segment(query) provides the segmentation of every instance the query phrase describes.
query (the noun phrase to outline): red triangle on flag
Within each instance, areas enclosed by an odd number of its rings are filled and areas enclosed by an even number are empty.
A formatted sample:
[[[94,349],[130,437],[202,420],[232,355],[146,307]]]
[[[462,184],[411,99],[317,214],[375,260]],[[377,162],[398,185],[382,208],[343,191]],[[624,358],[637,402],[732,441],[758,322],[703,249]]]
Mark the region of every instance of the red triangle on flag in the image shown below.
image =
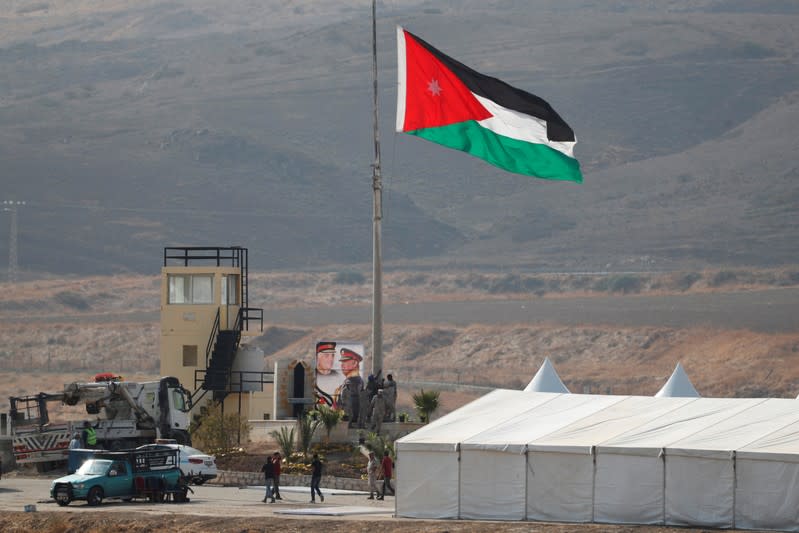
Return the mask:
[[[480,103],[458,77],[424,47],[414,39],[412,35],[405,31],[406,55],[406,94],[405,117],[402,131],[412,131],[421,129],[438,127],[470,120],[483,120],[493,115]]]

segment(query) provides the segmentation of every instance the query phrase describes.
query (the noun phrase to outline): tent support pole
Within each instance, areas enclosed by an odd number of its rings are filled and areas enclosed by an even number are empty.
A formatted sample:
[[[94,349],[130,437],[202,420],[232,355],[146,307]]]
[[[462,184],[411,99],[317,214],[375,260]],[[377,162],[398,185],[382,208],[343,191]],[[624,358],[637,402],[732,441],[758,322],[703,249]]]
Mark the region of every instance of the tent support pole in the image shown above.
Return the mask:
[[[457,519],[461,520],[461,487],[460,483],[461,479],[461,463],[462,465],[461,456],[461,448],[459,442],[456,446],[456,450],[458,454],[458,482],[457,480],[458,486],[457,488],[458,502]]]
[[[592,478],[591,511],[591,522],[595,524],[595,503],[596,487],[597,465],[597,453],[596,446],[591,446],[591,451],[593,467]]]
[[[732,464],[733,470],[733,483],[732,506],[732,521],[731,528],[736,529],[737,490],[737,457],[736,452],[734,449],[731,453]]]
[[[661,502],[662,508],[661,521],[664,526],[666,523],[666,452],[665,448],[661,448],[660,457],[662,461],[662,483]]]
[[[524,520],[527,521],[528,519],[528,490],[529,478],[528,474],[530,466],[529,463],[529,451],[526,444],[525,447],[524,453],[525,457],[525,466],[524,473],[525,471],[524,488]]]

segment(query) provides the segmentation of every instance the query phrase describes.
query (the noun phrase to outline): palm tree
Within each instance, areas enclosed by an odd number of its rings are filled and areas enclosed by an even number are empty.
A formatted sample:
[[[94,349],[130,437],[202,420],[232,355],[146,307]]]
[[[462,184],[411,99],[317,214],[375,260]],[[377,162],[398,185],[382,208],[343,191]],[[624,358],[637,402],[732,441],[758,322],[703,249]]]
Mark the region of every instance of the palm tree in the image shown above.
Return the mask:
[[[298,417],[299,443],[300,450],[303,454],[303,456],[307,458],[312,442],[313,437],[321,422],[314,416],[313,412],[310,412]]]
[[[276,441],[286,461],[288,461],[294,450],[295,444],[295,429],[282,426],[279,431],[275,430],[271,431],[270,434]]]
[[[326,440],[329,445],[331,432],[342,418],[342,411],[328,407],[327,405],[320,405],[316,408],[318,419],[325,428],[326,432]]]
[[[433,412],[436,411],[439,406],[439,399],[440,393],[437,391],[425,391],[422,389],[420,393],[412,395],[416,411],[423,423],[428,423]]]

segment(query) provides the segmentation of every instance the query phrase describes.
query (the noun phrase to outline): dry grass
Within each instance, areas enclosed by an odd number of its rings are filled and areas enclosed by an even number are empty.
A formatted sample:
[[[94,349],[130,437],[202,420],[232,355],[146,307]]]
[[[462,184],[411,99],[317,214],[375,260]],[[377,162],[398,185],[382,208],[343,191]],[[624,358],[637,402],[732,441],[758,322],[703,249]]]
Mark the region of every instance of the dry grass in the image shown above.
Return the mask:
[[[530,327],[474,325],[468,327],[415,325],[384,327],[384,367],[393,371],[401,386],[398,409],[413,414],[410,394],[419,388],[410,382],[440,382],[521,388],[532,378],[545,357],[549,357],[570,391],[652,395],[663,385],[677,362],[681,362],[698,391],[705,396],[762,396],[795,397],[799,390],[799,333],[771,334],[739,330],[677,329],[661,327],[617,328],[598,326],[569,327],[552,325]],[[3,286],[4,296],[0,311],[0,409],[6,410],[8,396],[60,390],[65,382],[89,380],[96,372],[113,371],[139,381],[158,378],[158,277],[116,276],[75,279],[50,279]],[[608,294],[609,278],[600,276],[476,274],[462,273],[392,273],[386,276],[387,301],[506,298],[514,294],[495,292],[497,287],[539,286],[542,282],[549,292],[544,297],[572,294]],[[269,273],[251,275],[251,303],[266,308],[281,306],[313,306],[368,301],[371,289],[368,283],[341,284],[342,276],[334,273],[306,274]],[[690,290],[738,290],[789,285],[796,272],[789,269],[780,271],[679,273],[652,275],[639,285],[639,292],[676,291],[690,283]],[[256,341],[267,350],[266,362],[311,357],[310,348],[321,337],[369,339],[369,327],[341,325],[287,331],[274,328]],[[443,390],[442,413],[450,410],[479,394],[467,390],[456,393]],[[138,322],[128,316],[131,311],[149,312],[150,319]]]

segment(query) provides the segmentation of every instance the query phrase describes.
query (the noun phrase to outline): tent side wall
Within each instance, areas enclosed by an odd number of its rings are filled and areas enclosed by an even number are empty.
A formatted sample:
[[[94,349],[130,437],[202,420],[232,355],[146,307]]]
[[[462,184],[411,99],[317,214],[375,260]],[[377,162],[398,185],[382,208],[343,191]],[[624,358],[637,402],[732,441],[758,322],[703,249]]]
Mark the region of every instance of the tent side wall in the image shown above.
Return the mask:
[[[396,513],[398,517],[440,519],[457,518],[459,509],[459,453],[455,450],[445,451],[404,449],[399,446],[397,451],[396,490]]]
[[[733,528],[734,508],[735,465],[730,453],[697,452],[668,450],[665,460],[665,518],[667,524],[682,526],[724,528]]]
[[[745,529],[772,529],[790,531],[799,531],[799,456],[769,455],[738,453],[736,461],[736,486],[735,527]]]
[[[663,512],[664,501],[663,496],[664,472],[663,458],[658,455],[657,450],[647,449],[641,450],[622,448],[600,449],[597,452],[596,460],[594,521],[602,523],[619,523],[653,525],[664,523]]]
[[[592,522],[594,462],[591,453],[565,453],[557,451],[538,451],[529,450],[527,456],[527,499],[526,512],[528,520],[574,522]]]
[[[524,453],[491,450],[461,449],[460,487],[461,501],[460,518],[467,519],[502,520],[525,520],[525,500],[526,466]]]

